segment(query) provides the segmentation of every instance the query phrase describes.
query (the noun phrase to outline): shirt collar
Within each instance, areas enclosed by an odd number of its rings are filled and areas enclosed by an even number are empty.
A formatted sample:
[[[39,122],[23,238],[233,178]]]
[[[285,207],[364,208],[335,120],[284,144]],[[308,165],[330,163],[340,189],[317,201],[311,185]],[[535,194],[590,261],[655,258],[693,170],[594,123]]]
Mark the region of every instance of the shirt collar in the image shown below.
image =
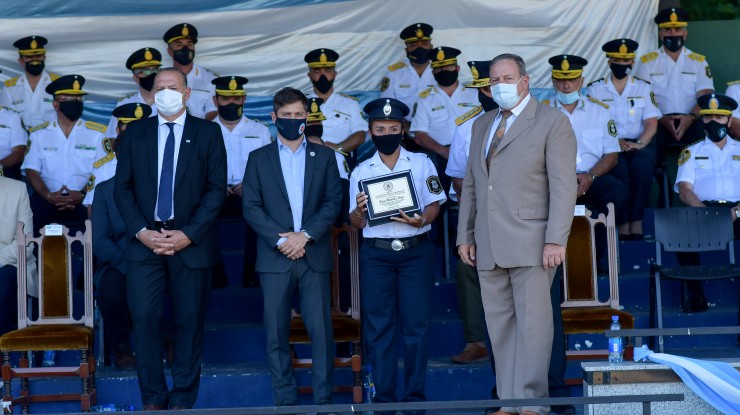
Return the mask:
[[[285,150],[291,153],[292,154],[294,154],[292,150],[280,140],[279,136],[275,141],[277,142],[278,147],[279,151],[281,151]],[[301,140],[301,145],[296,152],[297,153],[302,149],[306,149],[307,143],[305,135],[304,134],[302,141]]]
[[[516,106],[510,110],[512,114],[516,117],[518,117],[523,111],[527,105],[531,98],[531,94],[528,92],[527,94],[521,102]],[[496,117],[501,117],[502,115],[501,116],[502,111],[500,111],[498,116]]]
[[[167,120],[163,118],[161,114],[157,114],[158,120],[158,125],[160,126],[169,122],[172,122],[176,124],[184,127],[185,121],[187,115],[187,111],[186,110],[183,114],[173,121],[167,121]]]
[[[398,160],[394,166],[394,170],[397,168],[400,162],[410,162],[410,152],[404,148],[400,146],[400,152]],[[374,155],[370,158],[370,166],[384,165],[384,164],[380,156],[380,152],[376,150]]]

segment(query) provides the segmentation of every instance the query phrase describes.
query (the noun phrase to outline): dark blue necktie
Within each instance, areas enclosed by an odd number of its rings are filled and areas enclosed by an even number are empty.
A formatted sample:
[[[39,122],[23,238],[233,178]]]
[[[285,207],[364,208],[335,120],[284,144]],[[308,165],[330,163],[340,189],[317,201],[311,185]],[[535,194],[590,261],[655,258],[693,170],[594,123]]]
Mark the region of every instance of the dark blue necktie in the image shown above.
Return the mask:
[[[169,127],[169,133],[167,137],[164,149],[159,185],[157,214],[161,221],[168,221],[172,213],[174,156],[174,150],[175,148],[174,123],[169,122],[165,124]]]

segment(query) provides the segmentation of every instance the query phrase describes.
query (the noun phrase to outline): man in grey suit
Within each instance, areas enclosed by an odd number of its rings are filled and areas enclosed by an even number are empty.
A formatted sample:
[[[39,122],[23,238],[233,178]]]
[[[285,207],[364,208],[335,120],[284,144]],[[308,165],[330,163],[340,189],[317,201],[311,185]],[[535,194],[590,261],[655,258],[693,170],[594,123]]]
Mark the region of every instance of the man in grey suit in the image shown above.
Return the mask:
[[[496,363],[496,374],[499,397],[505,399],[543,398],[548,396],[548,369],[553,337],[553,325],[550,289],[556,268],[563,262],[575,204],[577,185],[575,173],[576,138],[568,120],[564,115],[536,101],[529,93],[529,78],[522,58],[512,54],[502,54],[492,60],[490,74],[493,97],[501,109],[485,113],[474,122],[471,135],[470,156],[462,190],[457,241],[459,254],[464,262],[478,268],[486,320]],[[532,406],[519,408],[503,407],[497,414],[549,414],[549,407]]]
[[[257,259],[255,269],[259,275],[264,298],[264,317],[269,365],[276,405],[294,405],[297,397],[296,383],[291,364],[290,346],[288,342],[292,302],[296,289],[300,296],[300,311],[312,343],[313,375],[313,393],[316,404],[331,404],[333,385],[333,336],[330,314],[329,272],[334,267],[330,244],[330,230],[339,213],[342,197],[341,184],[334,154],[330,148],[308,142],[304,134],[308,110],[308,101],[304,94],[294,88],[283,88],[274,96],[272,118],[277,128],[278,141],[251,152],[246,168],[243,184],[243,212],[245,219],[258,235]]]

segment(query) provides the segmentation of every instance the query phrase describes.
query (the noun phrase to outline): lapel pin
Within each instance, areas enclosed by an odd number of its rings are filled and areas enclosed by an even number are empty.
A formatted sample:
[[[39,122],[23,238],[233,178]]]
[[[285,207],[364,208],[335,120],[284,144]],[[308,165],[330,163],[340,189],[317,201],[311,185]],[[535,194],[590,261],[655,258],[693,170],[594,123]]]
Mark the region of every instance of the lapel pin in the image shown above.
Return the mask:
[[[315,157],[315,152],[312,151],[308,154],[313,157],[314,155]]]
[[[186,139],[186,143],[190,143],[190,142],[189,138],[187,141]]]

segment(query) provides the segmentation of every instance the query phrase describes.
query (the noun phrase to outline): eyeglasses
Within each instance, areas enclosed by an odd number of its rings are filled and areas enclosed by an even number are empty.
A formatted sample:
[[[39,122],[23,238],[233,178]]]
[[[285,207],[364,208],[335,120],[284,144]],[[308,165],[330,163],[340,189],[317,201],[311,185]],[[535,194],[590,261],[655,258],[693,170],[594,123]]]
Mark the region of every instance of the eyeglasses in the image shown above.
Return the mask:
[[[134,69],[133,72],[136,75],[141,75],[148,76],[153,74],[157,74],[159,72],[159,68],[155,69],[139,68],[138,69]]]

